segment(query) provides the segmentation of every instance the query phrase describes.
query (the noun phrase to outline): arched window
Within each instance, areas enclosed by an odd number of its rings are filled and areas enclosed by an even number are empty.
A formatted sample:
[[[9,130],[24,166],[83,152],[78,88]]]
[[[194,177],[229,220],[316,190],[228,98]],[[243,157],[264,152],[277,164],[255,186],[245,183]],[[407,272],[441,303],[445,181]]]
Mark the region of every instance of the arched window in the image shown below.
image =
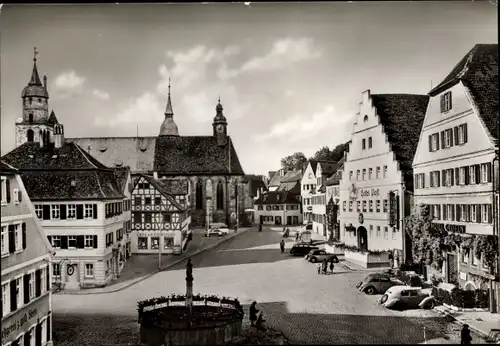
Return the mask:
[[[29,142],[33,142],[34,138],[34,131],[32,129],[28,129],[27,132],[27,141]]]
[[[31,125],[33,122],[33,115],[31,112],[29,115],[29,120],[28,120]]]
[[[223,187],[221,182],[219,181],[217,185],[216,195],[217,199],[217,209],[221,210],[224,208],[223,197]]]
[[[196,185],[196,191],[195,195],[196,201],[196,209],[203,209],[203,204],[202,187],[202,183],[199,179]]]

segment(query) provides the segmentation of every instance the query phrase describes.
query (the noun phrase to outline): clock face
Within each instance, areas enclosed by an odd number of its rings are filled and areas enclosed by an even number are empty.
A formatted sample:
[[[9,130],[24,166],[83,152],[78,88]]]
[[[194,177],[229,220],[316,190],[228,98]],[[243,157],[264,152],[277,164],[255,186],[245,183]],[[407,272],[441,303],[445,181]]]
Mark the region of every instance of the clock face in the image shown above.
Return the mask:
[[[224,129],[224,126],[222,124],[218,124],[216,127],[217,132],[222,133]]]

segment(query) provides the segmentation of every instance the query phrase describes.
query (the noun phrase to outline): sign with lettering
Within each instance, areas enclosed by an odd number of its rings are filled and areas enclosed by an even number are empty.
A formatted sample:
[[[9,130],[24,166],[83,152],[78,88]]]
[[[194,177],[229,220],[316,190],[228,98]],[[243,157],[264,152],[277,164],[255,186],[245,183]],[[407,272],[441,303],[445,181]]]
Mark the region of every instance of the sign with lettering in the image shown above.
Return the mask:
[[[363,197],[379,197],[380,195],[380,189],[378,188],[374,189],[361,189],[360,192],[360,196]]]
[[[442,231],[446,231],[452,233],[462,233],[460,234],[466,233],[466,226],[464,225],[453,224],[433,223],[433,226],[436,227],[437,230]]]
[[[360,224],[363,224],[364,221],[364,217],[362,213],[360,213],[358,217],[358,220]]]
[[[312,211],[313,209],[313,207],[312,206],[308,206],[307,209],[308,211]]]

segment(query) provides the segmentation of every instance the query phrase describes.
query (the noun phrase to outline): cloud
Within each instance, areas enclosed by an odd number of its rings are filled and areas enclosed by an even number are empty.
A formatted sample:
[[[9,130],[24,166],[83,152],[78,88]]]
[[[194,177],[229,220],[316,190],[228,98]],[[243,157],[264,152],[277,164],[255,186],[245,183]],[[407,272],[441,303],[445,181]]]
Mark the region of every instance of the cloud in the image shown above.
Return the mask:
[[[352,118],[353,117],[339,115],[337,114],[333,105],[327,105],[324,109],[311,115],[295,115],[283,121],[273,125],[268,132],[254,136],[254,141],[261,142],[259,141],[276,140],[284,140],[290,143],[294,143],[303,140],[310,140],[322,132],[327,131],[332,132],[333,128],[337,129],[340,135],[345,129],[345,127]],[[335,135],[333,132],[332,137]]]
[[[290,97],[295,95],[295,92],[292,90],[288,90],[285,92],[285,96]]]
[[[100,126],[107,126],[111,127],[122,124],[147,124],[151,123],[153,124],[158,123],[158,130],[164,116],[162,106],[159,102],[157,96],[151,93],[147,92],[138,97],[131,99],[121,112],[118,113],[115,117],[97,118],[95,120],[95,125]]]
[[[107,92],[97,89],[93,89],[93,92],[92,92],[94,96],[102,100],[109,100],[110,96]]]
[[[67,97],[73,94],[80,93],[83,89],[83,85],[85,81],[84,77],[80,76],[73,70],[67,72],[59,74],[54,81],[54,85],[55,89],[61,93],[61,97]]]
[[[309,38],[299,38],[301,39],[286,38],[275,42],[270,52],[264,56],[252,58],[243,64],[240,69],[242,72],[251,71],[262,71],[287,68],[297,62],[319,58],[321,55],[321,51],[316,47],[313,39]]]

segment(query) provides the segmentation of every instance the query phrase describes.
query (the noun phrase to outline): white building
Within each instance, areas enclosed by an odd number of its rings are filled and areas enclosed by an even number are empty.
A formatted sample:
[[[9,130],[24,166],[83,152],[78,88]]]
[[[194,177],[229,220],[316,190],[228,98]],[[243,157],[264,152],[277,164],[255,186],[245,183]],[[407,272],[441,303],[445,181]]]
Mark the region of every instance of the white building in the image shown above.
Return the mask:
[[[50,273],[50,265],[52,249],[35,214],[34,208],[29,198],[21,178],[17,170],[2,161],[0,165],[1,187],[1,259],[2,312],[1,319],[2,331],[1,346],[52,345],[52,297]]]
[[[256,209],[255,214],[255,218],[256,222],[266,225],[297,225],[302,223],[302,216],[300,210],[300,195],[284,191],[272,191],[261,194],[255,202]]]
[[[429,93],[431,97],[423,126],[417,151],[413,163],[415,182],[415,203],[430,205],[435,225],[439,225],[449,232],[457,232],[465,237],[469,235],[495,235],[493,215],[494,195],[493,178],[499,176],[498,161],[494,161],[498,151],[498,45],[476,45],[458,64],[444,80]],[[474,248],[445,254],[444,277],[447,282],[458,282],[463,288],[487,288],[489,283],[481,284],[486,279],[492,279],[496,277],[484,263],[483,258],[476,258]]]
[[[350,146],[344,166],[344,170],[340,186],[340,226],[341,240],[347,244],[356,246],[362,250],[397,250],[399,256],[405,247],[403,224],[403,218],[409,211],[409,203],[413,185],[411,165],[416,148],[429,97],[425,95],[389,94],[372,95],[368,89],[363,93],[357,118],[354,124]]]

